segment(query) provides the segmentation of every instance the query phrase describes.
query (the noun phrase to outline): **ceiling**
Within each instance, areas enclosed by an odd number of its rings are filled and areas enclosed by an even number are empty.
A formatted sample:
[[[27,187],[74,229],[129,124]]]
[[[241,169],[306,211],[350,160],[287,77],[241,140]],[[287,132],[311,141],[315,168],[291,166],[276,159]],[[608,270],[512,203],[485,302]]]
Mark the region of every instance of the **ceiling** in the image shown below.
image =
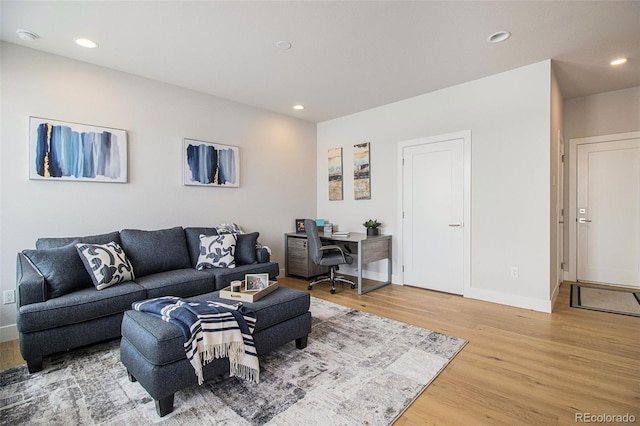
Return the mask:
[[[11,1],[1,0],[1,37],[4,41],[161,81],[318,123],[548,59],[553,59],[564,98],[573,98],[640,85],[640,1],[472,1],[282,1]],[[500,44],[487,43],[488,36],[499,30],[511,31],[511,38]],[[98,49],[81,48],[72,42],[77,37],[87,37],[99,43]],[[26,29],[41,36],[36,41],[21,41],[15,29]],[[628,63],[618,67],[609,66],[611,58],[628,56]],[[288,51],[277,48],[277,41],[288,40],[292,46]],[[293,111],[293,104],[304,104],[304,111]]]

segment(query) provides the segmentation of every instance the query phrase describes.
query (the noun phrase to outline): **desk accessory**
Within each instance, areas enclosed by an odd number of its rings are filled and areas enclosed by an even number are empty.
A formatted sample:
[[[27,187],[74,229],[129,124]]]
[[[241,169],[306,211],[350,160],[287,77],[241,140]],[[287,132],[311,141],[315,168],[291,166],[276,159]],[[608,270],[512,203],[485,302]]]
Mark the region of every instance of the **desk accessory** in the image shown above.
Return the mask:
[[[377,219],[373,220],[374,219],[370,219],[363,223],[363,225],[367,230],[367,235],[369,236],[378,235],[379,233],[378,226],[379,228],[382,224],[383,223],[377,221]]]
[[[220,290],[219,297],[224,299],[241,301],[245,302],[252,303],[275,291],[278,287],[278,281],[269,281],[269,285],[263,289],[258,291],[246,291],[242,289],[238,292],[231,291],[231,287],[226,287]]]
[[[329,236],[332,235],[333,231],[333,224],[329,222],[325,222],[324,225],[323,231],[325,236]]]
[[[350,232],[346,231],[337,231],[332,233],[332,236],[339,237],[348,237],[350,234]]]

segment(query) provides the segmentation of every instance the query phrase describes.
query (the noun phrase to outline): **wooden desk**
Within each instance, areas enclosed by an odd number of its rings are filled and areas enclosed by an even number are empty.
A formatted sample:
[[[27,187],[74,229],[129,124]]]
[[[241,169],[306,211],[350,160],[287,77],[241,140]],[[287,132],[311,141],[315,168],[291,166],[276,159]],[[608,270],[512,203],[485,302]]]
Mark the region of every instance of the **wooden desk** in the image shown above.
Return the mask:
[[[368,236],[364,233],[351,233],[347,236],[326,236],[320,231],[320,237],[322,241],[348,247],[357,260],[357,288],[360,295],[390,284],[392,279],[392,239],[391,235]],[[285,275],[295,275],[310,278],[327,272],[327,268],[318,267],[309,258],[306,241],[306,233],[285,233]],[[371,262],[387,259],[387,280],[366,289],[362,287],[363,266]]]

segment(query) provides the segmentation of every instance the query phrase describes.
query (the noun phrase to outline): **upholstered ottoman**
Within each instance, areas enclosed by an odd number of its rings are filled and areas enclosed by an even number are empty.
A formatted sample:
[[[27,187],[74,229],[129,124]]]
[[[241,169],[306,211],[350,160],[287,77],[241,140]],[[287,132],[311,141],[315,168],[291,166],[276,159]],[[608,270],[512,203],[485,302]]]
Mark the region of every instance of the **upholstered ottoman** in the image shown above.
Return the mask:
[[[130,380],[139,382],[155,401],[158,415],[163,416],[172,412],[175,392],[197,384],[197,378],[193,368],[185,355],[183,335],[180,328],[152,315],[130,309],[124,315],[122,325],[122,337],[120,349],[121,361],[127,369]],[[298,350],[306,347],[307,337],[311,330],[310,295],[305,292],[280,286],[277,290],[254,303],[243,303],[248,309],[255,311],[257,320],[253,335],[258,356],[263,355],[294,339]],[[229,362],[227,358],[215,359],[203,368],[204,381],[229,372]],[[225,303],[235,302],[219,298],[217,291],[193,297],[187,300],[200,301],[219,301]]]

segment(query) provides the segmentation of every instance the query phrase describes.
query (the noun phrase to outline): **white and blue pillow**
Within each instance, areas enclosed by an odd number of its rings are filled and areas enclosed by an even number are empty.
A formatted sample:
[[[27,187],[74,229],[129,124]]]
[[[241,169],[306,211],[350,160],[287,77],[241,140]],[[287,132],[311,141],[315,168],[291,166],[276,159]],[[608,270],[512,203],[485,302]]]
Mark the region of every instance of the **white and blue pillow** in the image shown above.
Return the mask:
[[[236,264],[235,261],[236,237],[234,234],[225,234],[208,236],[200,234],[200,250],[196,269],[201,270],[209,268],[216,268],[220,267],[235,268]]]
[[[76,248],[79,255],[97,290],[101,290],[108,287],[121,282],[133,280],[135,277],[132,266],[127,257],[123,249],[115,242],[111,242],[107,244],[90,244],[80,243],[76,244]]]

